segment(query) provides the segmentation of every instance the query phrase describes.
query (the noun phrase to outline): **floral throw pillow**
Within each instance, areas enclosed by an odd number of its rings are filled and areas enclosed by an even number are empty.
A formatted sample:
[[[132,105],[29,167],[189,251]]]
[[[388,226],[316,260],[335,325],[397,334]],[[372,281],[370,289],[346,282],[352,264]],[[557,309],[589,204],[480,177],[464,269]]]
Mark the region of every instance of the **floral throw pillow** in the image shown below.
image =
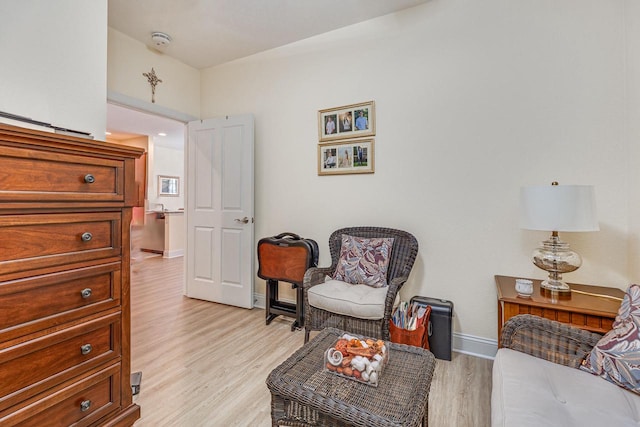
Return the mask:
[[[391,251],[394,239],[392,238],[364,238],[346,235],[342,235],[340,255],[333,278],[345,282],[353,284],[365,284],[376,288],[387,286],[387,282],[386,278]]]
[[[613,325],[613,329],[603,336],[582,363],[580,369],[594,374],[635,393],[640,394],[640,286],[634,284],[629,286],[624,297]]]

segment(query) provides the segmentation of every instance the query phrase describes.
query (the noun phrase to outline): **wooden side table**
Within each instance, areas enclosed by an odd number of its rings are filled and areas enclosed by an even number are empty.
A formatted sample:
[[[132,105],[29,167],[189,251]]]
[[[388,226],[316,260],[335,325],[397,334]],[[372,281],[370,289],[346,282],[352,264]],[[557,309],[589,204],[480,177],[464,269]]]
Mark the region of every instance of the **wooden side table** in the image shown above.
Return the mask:
[[[611,329],[625,292],[618,289],[591,285],[570,284],[572,291],[564,293],[552,292],[540,287],[541,280],[532,279],[534,286],[534,291],[532,297],[519,297],[515,289],[515,277],[495,275],[498,298],[498,340],[499,342],[504,323],[510,318],[519,314],[530,314],[572,325],[593,332],[604,334]]]

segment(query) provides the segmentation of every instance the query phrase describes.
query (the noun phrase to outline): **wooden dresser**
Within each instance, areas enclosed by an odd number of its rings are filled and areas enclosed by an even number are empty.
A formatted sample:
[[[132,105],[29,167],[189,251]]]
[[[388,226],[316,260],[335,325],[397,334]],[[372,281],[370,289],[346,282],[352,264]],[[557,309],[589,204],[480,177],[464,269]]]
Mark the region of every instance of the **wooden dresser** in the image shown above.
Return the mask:
[[[140,417],[140,408],[133,403],[130,382],[130,223],[137,198],[134,180],[134,160],[142,154],[141,149],[26,129],[0,124],[0,425],[5,426],[130,426]]]

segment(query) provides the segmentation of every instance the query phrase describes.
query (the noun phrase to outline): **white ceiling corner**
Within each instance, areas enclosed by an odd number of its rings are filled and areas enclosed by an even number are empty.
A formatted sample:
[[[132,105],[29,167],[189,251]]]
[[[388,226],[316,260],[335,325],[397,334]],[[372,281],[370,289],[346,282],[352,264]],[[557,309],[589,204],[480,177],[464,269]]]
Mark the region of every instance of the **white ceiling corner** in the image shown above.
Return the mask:
[[[157,31],[167,33],[171,38],[169,45],[162,48],[163,53],[197,69],[207,68],[347,26],[419,5],[430,0],[108,0],[108,26],[152,47],[151,33]],[[107,114],[107,128],[112,134],[109,138],[122,140],[142,135],[153,136],[155,144],[182,149],[184,142],[184,124],[176,121],[114,105],[108,103]],[[167,137],[158,137],[159,132],[167,133]]]
[[[145,44],[152,46],[151,33],[157,31],[168,34],[172,39],[170,44],[162,49],[163,53],[197,69],[207,68],[330,31],[425,3],[430,0],[108,0],[108,25],[113,28]]]

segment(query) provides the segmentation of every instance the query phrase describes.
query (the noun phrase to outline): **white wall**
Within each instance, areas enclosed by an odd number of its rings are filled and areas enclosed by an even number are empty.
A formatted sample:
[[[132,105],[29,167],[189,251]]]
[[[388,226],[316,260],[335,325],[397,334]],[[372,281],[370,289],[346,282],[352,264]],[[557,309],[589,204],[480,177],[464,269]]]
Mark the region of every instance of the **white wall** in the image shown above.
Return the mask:
[[[327,242],[330,232],[342,226],[371,225],[395,227],[413,232],[420,242],[420,252],[412,276],[401,294],[406,300],[415,294],[449,299],[455,303],[455,329],[461,333],[496,339],[496,294],[493,276],[497,274],[542,278],[546,275],[531,264],[530,252],[548,234],[518,229],[518,192],[521,185],[546,184],[556,180],[563,184],[592,184],[596,186],[601,232],[562,235],[584,258],[583,268],[566,276],[569,281],[625,288],[629,281],[640,277],[635,270],[631,277],[629,204],[631,196],[629,145],[625,137],[625,0],[534,0],[506,1],[434,0],[421,6],[210,69],[202,72],[202,118],[251,112],[256,119],[256,239],[288,230],[319,241],[321,266],[330,264]],[[370,100],[375,100],[377,127],[374,175],[317,176],[317,110]]]
[[[155,143],[151,143],[149,148],[148,191],[149,209],[154,209],[156,204],[163,204],[166,210],[176,210],[184,208],[184,150],[180,150],[161,146]],[[169,196],[158,196],[158,175],[169,176],[176,176],[180,178],[179,197]]]
[[[107,38],[107,1],[102,0],[4,0],[0,4],[0,51],[2,55],[0,70],[0,111],[28,117],[60,127],[91,133],[97,139],[104,139],[106,124],[106,60]]]
[[[640,186],[640,170],[637,166],[640,158],[640,35],[640,2],[632,0],[625,0],[625,23],[627,35],[627,84],[626,97],[628,104],[628,110],[625,117],[626,123],[626,138],[629,149],[627,160],[629,171],[628,185],[630,210],[629,220],[630,224],[630,249],[629,254],[631,262],[631,272],[630,276],[634,282],[640,280],[640,198],[637,191]]]
[[[200,118],[200,75],[199,71],[155,50],[149,48],[143,44],[116,30],[108,28],[108,76],[107,85],[109,91],[135,99],[145,101],[147,105],[145,109],[149,109],[153,106],[166,108]],[[161,82],[156,85],[155,104],[151,103],[151,87],[143,73],[148,73],[153,68]],[[136,106],[145,106],[141,103]]]

